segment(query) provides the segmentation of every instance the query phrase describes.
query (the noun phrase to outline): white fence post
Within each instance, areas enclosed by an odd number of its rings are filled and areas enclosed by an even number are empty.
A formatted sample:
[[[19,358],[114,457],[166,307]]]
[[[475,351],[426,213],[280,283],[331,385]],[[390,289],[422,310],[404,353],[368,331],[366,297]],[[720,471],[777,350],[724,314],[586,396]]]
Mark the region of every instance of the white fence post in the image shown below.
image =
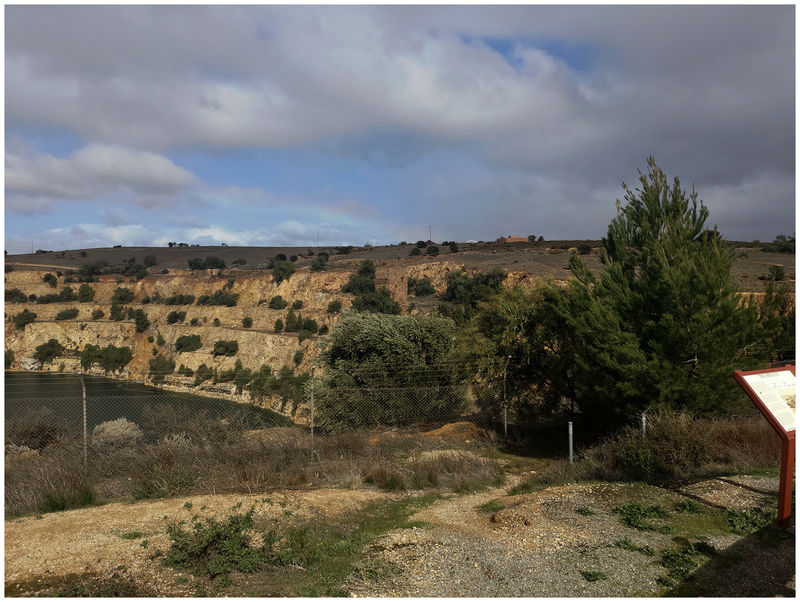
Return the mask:
[[[87,432],[87,408],[86,389],[83,376],[81,372],[80,378],[82,389],[82,398],[83,420],[83,449],[84,469],[85,473],[88,469],[88,464],[87,441],[88,437]]]
[[[507,371],[507,367],[511,356],[508,356],[505,363],[504,367],[503,380],[503,416],[504,432],[504,436],[506,439],[508,434],[507,429],[507,398],[506,389]]]
[[[573,424],[570,420],[568,423],[568,433],[569,455],[569,461],[571,464],[574,462],[573,453]]]
[[[310,425],[311,447],[311,456],[313,461],[314,449],[314,379],[315,367],[312,366],[311,371],[311,379],[310,402]]]

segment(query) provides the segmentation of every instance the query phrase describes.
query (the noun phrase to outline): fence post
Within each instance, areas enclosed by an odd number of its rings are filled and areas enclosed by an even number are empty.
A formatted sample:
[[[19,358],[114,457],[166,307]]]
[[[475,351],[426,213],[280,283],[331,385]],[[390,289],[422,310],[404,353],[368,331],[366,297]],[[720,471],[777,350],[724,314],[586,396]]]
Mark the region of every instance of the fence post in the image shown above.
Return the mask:
[[[511,356],[507,356],[506,361],[504,366],[503,379],[503,414],[504,436],[506,439],[508,434],[507,429],[507,401],[506,390],[507,368],[509,361]]]
[[[573,424],[572,421],[568,422],[568,434],[569,456],[569,461],[572,465],[573,461]]]
[[[312,366],[311,371],[311,381],[310,404],[311,408],[310,419],[310,426],[311,448],[311,456],[313,461],[314,449],[314,379],[315,367]]]
[[[85,473],[88,469],[87,436],[87,407],[86,390],[83,375],[81,372],[80,377],[82,392],[83,425],[83,449],[84,469]]]

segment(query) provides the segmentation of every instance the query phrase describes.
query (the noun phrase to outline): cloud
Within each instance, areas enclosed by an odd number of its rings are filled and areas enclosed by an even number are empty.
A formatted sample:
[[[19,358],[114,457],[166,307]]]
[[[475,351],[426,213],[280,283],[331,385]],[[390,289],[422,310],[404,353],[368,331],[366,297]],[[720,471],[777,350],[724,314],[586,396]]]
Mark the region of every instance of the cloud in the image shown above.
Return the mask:
[[[158,228],[193,227],[208,241],[228,235],[246,240],[287,240],[309,234],[291,230],[296,215],[276,210],[283,205],[301,205],[311,211],[296,223],[336,224],[330,235],[362,242],[379,230],[387,236],[432,218],[450,227],[446,238],[484,238],[508,232],[510,225],[567,237],[603,234],[622,180],[633,182],[651,153],[664,170],[714,197],[711,219],[746,234],[748,223],[767,230],[794,217],[794,6],[321,6],[9,6],[6,12],[6,124],[12,126],[64,130],[90,142],[67,158],[32,155],[23,141],[6,147],[6,210],[31,216],[47,212],[61,199],[107,198],[159,211],[165,201],[192,204],[195,218],[163,219]],[[166,158],[185,149],[210,157],[231,151],[300,149],[331,166],[332,191],[321,193],[304,188],[238,185],[236,172],[225,181],[195,175]],[[211,215],[216,208],[263,207],[286,230],[264,232]],[[459,155],[463,169],[404,183],[383,174],[419,175],[415,167],[440,154]],[[366,211],[354,206],[320,207],[358,196]],[[403,196],[405,216],[385,205]],[[746,202],[761,197],[770,211]]]
[[[307,246],[315,245],[319,233],[321,244],[342,244],[342,231],[330,224],[320,223],[309,223],[291,219],[283,221],[268,229],[244,230],[239,231],[215,226],[200,228],[189,228],[184,231],[185,239],[202,244],[219,244],[224,242],[229,245],[246,246]]]
[[[101,217],[103,223],[112,227],[129,225],[138,219],[130,212],[113,208],[102,212]]]
[[[30,241],[35,241],[39,247],[54,250],[107,247],[119,244],[127,246],[146,246],[152,244],[152,230],[142,224],[133,224],[111,227],[105,224],[81,223],[66,227],[49,229],[40,231],[26,232],[24,236],[20,236],[15,233],[6,236],[6,244],[8,251],[14,253],[23,253],[29,251]]]
[[[25,155],[6,153],[5,189],[13,201],[9,207],[13,210],[23,210],[23,199],[34,200],[34,204],[46,206],[48,199],[92,200],[102,197],[123,195],[134,203],[146,205],[158,202],[180,192],[197,181],[192,173],[176,165],[165,157],[149,152],[114,145],[91,143],[64,158],[58,158],[47,154]]]
[[[424,140],[426,146],[464,144],[507,166],[560,170],[569,158],[600,173],[622,152],[626,165],[653,152],[668,160],[685,154],[686,139],[708,158],[711,150],[728,149],[719,162],[739,167],[751,161],[791,168],[771,141],[786,139],[786,123],[794,116],[792,8],[788,7],[117,7],[8,7],[6,112],[11,121],[48,123],[80,132],[88,139],[152,149],[192,145],[222,148],[260,147],[275,148],[321,143],[334,137],[357,147],[377,131],[402,131]],[[592,48],[591,69],[575,69],[567,51],[553,51],[553,39],[566,48],[579,43]],[[511,49],[506,57],[487,41],[491,38],[505,39]],[[742,143],[754,132],[762,132],[751,151]],[[396,139],[385,145],[389,157]]]
[[[792,207],[780,212],[764,208],[781,207],[787,198],[793,198],[795,193],[795,177],[773,170],[767,170],[736,183],[712,186],[698,191],[698,196],[709,208],[711,225],[717,224],[720,232],[725,238],[732,240],[753,240],[772,241],[776,235],[781,233],[791,235],[796,231]]]

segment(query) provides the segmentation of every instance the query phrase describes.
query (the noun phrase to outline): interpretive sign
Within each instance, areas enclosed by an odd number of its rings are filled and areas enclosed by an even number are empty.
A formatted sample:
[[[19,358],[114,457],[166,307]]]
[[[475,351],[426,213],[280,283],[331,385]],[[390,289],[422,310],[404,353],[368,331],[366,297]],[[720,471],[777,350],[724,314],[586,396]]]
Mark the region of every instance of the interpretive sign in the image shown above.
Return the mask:
[[[795,401],[796,397],[795,380],[795,368],[792,364],[779,368],[745,372],[738,370],[733,373],[734,377],[781,438],[782,442],[778,515],[778,524],[784,528],[789,526],[791,509],[791,499],[795,449]]]

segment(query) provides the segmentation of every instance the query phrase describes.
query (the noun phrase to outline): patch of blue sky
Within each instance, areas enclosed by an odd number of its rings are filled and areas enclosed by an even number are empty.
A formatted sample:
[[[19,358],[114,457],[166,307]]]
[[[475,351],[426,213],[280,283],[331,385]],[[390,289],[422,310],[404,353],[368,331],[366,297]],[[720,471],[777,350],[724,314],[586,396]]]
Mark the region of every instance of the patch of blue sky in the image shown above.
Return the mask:
[[[19,141],[29,149],[54,156],[58,158],[64,158],[83,147],[86,143],[85,138],[70,129],[48,126],[34,126],[17,123],[9,123],[5,132],[5,139],[8,147],[10,141]]]
[[[191,171],[207,185],[223,186],[255,187],[274,194],[288,193],[297,194],[307,193],[331,187],[355,186],[368,175],[368,169],[350,157],[338,158],[312,151],[292,149],[237,149],[211,152],[182,151],[169,153],[169,158],[178,165]]]
[[[597,46],[581,42],[567,42],[563,40],[549,39],[545,39],[535,43],[536,47],[564,63],[574,71],[579,72],[587,72],[591,71],[598,61],[602,52]]]
[[[591,71],[600,57],[603,51],[595,45],[583,42],[570,42],[563,40],[547,38],[512,37],[506,38],[471,36],[462,35],[461,39],[467,44],[476,43],[484,44],[499,54],[512,67],[518,71],[524,62],[519,51],[530,48],[535,48],[562,62],[575,72],[584,73]]]
[[[439,145],[432,148],[411,136],[372,133],[365,137],[331,139],[313,148],[299,149],[259,149],[205,152],[173,152],[168,155],[177,164],[194,172],[225,209],[206,204],[197,207],[197,218],[234,230],[251,230],[254,224],[276,224],[293,219],[308,225],[325,224],[346,229],[359,228],[389,242],[407,237],[404,228],[429,224],[432,220],[441,227],[450,220],[461,203],[467,202],[471,208],[494,199],[483,200],[476,187],[483,192],[493,173],[472,150],[458,146]],[[228,210],[235,202],[236,191],[229,200],[224,187],[255,188],[263,193],[263,198],[238,204],[235,211]],[[420,238],[425,233],[414,230],[414,236]]]

